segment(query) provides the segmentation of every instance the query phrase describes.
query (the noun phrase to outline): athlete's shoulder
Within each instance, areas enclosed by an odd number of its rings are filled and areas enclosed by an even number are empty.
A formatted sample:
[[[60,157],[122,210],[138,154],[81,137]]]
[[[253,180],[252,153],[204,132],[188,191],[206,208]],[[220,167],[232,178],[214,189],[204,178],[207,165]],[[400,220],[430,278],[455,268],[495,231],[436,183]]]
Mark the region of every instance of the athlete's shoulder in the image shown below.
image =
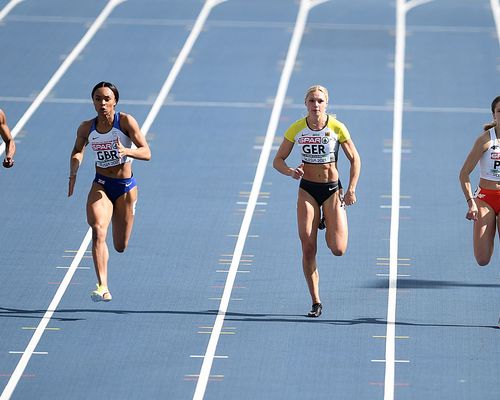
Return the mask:
[[[89,134],[90,132],[90,130],[95,120],[95,118],[92,119],[86,120],[85,120],[81,122],[78,129],[79,131],[83,129],[84,130],[86,130]]]
[[[491,135],[489,130],[486,130],[479,134],[475,141],[476,146],[481,147],[484,151],[489,147],[491,140]]]
[[[307,127],[306,118],[302,118],[298,120],[297,120],[290,125],[287,129],[285,133],[285,136],[289,141],[294,142],[295,140],[295,136],[300,132]]]
[[[288,130],[290,130],[290,129],[299,131],[307,127],[306,118],[301,118],[292,123],[289,127]]]
[[[477,140],[484,143],[488,143],[493,139],[497,136],[496,135],[494,131],[492,134],[490,130],[486,130],[484,131],[478,135]]]
[[[337,119],[335,114],[329,114],[328,117],[328,125],[331,129],[335,128],[336,129],[341,129],[346,127],[345,124]]]
[[[328,127],[334,131],[339,137],[339,142],[344,142],[350,139],[350,134],[345,124],[337,119],[335,115],[329,115],[328,123]]]
[[[116,114],[119,115],[119,128],[126,136],[130,136],[130,133],[132,133],[140,130],[137,120],[130,114],[122,112],[120,112]]]

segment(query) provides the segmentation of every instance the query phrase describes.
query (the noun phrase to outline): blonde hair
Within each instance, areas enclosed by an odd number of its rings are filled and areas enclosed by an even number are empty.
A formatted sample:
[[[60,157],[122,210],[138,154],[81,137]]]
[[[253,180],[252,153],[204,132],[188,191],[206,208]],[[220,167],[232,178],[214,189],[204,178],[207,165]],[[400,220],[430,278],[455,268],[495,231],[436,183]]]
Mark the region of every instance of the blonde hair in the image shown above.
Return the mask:
[[[313,85],[307,89],[304,99],[304,101],[305,103],[309,94],[315,91],[319,91],[323,93],[324,94],[326,98],[326,102],[328,103],[329,97],[328,90],[324,87],[320,85]]]

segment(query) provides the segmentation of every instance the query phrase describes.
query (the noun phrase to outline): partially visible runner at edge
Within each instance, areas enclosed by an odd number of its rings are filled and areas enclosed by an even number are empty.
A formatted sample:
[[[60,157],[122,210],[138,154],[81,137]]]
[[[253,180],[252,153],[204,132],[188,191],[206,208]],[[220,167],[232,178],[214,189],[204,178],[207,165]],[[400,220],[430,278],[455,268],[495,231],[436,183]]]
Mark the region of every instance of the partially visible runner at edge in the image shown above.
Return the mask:
[[[14,156],[16,151],[16,147],[9,128],[7,124],[7,119],[4,111],[0,109],[0,136],[5,144],[5,156],[3,162],[3,166],[6,168],[11,168],[14,164]]]
[[[459,176],[461,187],[464,194],[468,209],[465,217],[473,222],[473,245],[474,255],[478,265],[483,266],[488,265],[493,254],[496,231],[500,232],[500,143],[498,122],[500,118],[500,96],[496,96],[491,103],[491,109],[493,121],[483,126],[483,132],[478,136],[461,169]],[[470,175],[479,162],[480,176],[479,185],[473,194]],[[497,324],[500,328],[500,318]]]

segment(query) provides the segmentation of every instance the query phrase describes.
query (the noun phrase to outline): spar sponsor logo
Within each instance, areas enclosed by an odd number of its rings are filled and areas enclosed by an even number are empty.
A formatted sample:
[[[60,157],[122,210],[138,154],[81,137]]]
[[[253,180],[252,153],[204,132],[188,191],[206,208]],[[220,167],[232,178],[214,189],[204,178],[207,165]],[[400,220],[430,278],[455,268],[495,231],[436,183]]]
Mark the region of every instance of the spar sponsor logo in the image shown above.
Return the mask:
[[[96,142],[92,143],[92,149],[95,151],[107,151],[114,150],[117,148],[117,144],[116,141],[109,141],[105,142]]]
[[[306,136],[304,137],[300,137],[298,142],[300,143],[298,144],[321,144],[322,142],[321,137],[316,137]]]
[[[120,164],[121,159],[119,157],[117,141],[115,138],[115,140],[96,142],[92,142],[92,149],[94,150],[96,157],[96,161],[98,165],[103,168],[107,168],[107,167]]]
[[[498,170],[500,166],[500,153],[498,152],[492,152],[490,157],[492,161],[493,160],[494,160],[493,165],[493,169],[496,170],[495,176],[498,176],[499,172]]]

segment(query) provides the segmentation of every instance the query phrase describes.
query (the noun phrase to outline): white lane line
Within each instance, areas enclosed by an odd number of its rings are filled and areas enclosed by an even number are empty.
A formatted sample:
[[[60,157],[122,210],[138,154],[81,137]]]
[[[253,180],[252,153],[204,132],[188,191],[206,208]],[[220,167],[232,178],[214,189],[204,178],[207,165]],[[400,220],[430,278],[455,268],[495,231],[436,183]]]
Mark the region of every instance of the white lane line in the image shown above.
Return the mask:
[[[2,21],[9,13],[13,8],[23,1],[24,0],[11,0],[0,12],[0,21]]]
[[[23,355],[2,394],[0,400],[9,400],[26,367],[31,355],[35,349],[44,331],[63,296],[90,243],[92,234],[91,229],[89,228],[72,263],[47,310],[38,326]],[[171,76],[177,77],[180,68],[186,57],[189,52],[186,48],[190,50],[199,34],[208,15],[207,11],[216,5],[227,0],[207,0],[203,7],[193,28],[184,45],[179,57],[184,56],[183,62],[180,64],[176,61],[176,70],[171,70],[164,85],[154,104],[163,103],[168,94],[169,89],[165,89],[168,81],[171,88],[174,79]],[[141,128],[142,132],[147,135],[149,128],[161,107],[155,107],[154,112],[150,112],[147,117],[148,121],[148,125],[144,123]],[[126,0],[111,0],[98,18],[101,20],[100,25],[106,18],[100,18],[104,12],[110,13],[112,9],[109,8],[112,3],[113,7]],[[95,25],[95,22],[89,30]]]
[[[433,0],[410,0],[406,2],[405,7],[405,13],[406,13],[411,9],[418,6],[432,2]]]
[[[497,36],[499,43],[499,47],[500,45],[500,1],[498,0],[490,0],[490,3],[495,23]]]
[[[403,104],[404,100],[404,79],[406,20],[405,0],[397,0],[396,23],[395,62],[394,104],[392,152],[392,191],[390,235],[389,268],[389,278],[386,334],[385,365],[384,400],[394,400],[395,351],[395,329],[398,264],[398,244],[400,197],[400,180],[402,137]]]
[[[294,67],[310,9],[324,1],[301,0],[300,7],[278,87],[262,150],[259,159],[249,198],[234,251],[218,312],[205,354],[192,400],[202,400],[205,393],[218,343],[238,269],[253,215],[262,185],[270,154],[289,83]]]
[[[110,0],[101,13],[80,41],[63,62],[36,98],[11,131],[12,136],[14,139],[42,103],[72,64],[87,45],[117,5],[127,0]],[[3,142],[0,146],[0,157],[5,150],[5,145]]]
[[[75,272],[81,259],[84,255],[90,241],[91,235],[89,230],[63,280],[59,286],[47,310],[42,318],[7,384],[2,393],[0,400],[8,400],[12,395],[35,349],[66,290],[70,283],[71,279]],[[60,79],[76,58],[89,42],[116,6],[125,0],[110,0],[103,10],[77,45],[49,81],[45,87],[28,109],[11,132],[12,136],[15,137]],[[5,148],[5,144],[0,145],[0,156]]]
[[[226,1],[227,0],[207,0],[204,5],[191,31],[168,76],[161,89],[159,94],[142,126],[142,132],[148,132],[151,126],[167,97],[170,90],[187,58],[203,27],[212,9],[216,6]]]
[[[398,264],[398,245],[400,210],[400,185],[403,117],[404,103],[405,58],[406,36],[406,15],[409,10],[417,6],[431,2],[433,0],[397,0],[396,19],[396,33],[395,54],[394,103],[393,126],[392,167],[392,191],[390,237],[389,266],[389,278],[386,333],[385,366],[384,400],[394,400],[395,374],[395,340]]]
[[[67,288],[76,269],[90,241],[91,237],[90,233],[88,232],[73,261],[61,284],[58,288],[55,295],[48,308],[37,327],[21,358],[9,380],[0,397],[0,400],[8,400],[12,395],[32,355],[35,354],[35,349],[42,336]]]
[[[260,109],[267,108],[271,108],[271,104],[264,102],[232,102],[210,101],[186,101],[166,100],[162,106],[179,107],[211,107],[220,109],[223,108],[255,108]],[[411,106],[407,105],[403,107],[405,112],[442,113],[455,113],[464,114],[464,113],[489,115],[491,112],[488,107],[481,108],[475,107],[429,107]],[[393,112],[393,106],[360,105],[350,104],[336,104],[335,108],[339,110],[358,111]],[[69,98],[53,97],[44,99],[44,103],[65,104],[88,104],[88,99],[80,98]],[[126,105],[143,106],[152,106],[153,100],[144,100],[120,99],[120,104]],[[33,101],[33,97],[6,96],[0,96],[0,102],[29,102]],[[303,109],[304,105],[300,103],[291,103],[284,105],[284,108]],[[255,146],[255,148],[262,149],[262,146]],[[392,152],[391,148],[383,151]]]

